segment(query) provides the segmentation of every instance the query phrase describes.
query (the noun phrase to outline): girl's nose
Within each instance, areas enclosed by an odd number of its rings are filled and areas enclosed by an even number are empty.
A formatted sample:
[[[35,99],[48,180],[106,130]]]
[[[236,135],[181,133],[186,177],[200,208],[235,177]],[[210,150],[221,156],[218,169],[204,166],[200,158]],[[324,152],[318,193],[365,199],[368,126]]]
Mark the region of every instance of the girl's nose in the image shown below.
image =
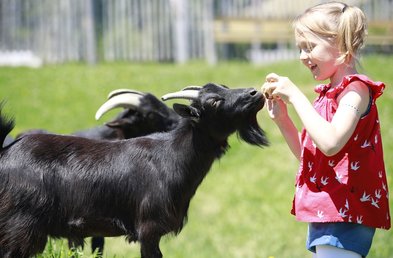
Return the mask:
[[[305,60],[309,58],[309,57],[308,53],[304,50],[300,50],[300,60]]]

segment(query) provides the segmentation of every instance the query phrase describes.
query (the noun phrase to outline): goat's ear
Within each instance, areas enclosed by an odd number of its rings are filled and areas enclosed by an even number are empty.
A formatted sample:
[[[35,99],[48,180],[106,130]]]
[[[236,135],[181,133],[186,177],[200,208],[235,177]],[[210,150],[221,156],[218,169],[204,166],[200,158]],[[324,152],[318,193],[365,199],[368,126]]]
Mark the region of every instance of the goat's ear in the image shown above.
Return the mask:
[[[192,120],[198,120],[200,116],[199,111],[195,108],[194,107],[175,103],[173,106],[174,111],[182,117],[194,119]]]
[[[109,122],[106,122],[105,125],[111,128],[115,129],[120,128],[124,128],[126,126],[130,127],[133,123],[134,120],[132,120],[129,118],[118,118],[114,120]]]
[[[105,123],[105,125],[111,128],[117,128],[121,127],[124,123],[123,124],[121,120],[116,120],[114,121],[113,121]]]

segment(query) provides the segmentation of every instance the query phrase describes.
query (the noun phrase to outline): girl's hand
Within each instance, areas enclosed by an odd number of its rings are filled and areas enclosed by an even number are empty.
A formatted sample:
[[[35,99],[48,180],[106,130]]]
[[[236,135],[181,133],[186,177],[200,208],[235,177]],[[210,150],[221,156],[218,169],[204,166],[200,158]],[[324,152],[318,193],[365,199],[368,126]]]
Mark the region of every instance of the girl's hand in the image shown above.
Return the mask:
[[[272,119],[277,122],[283,118],[288,116],[286,103],[281,99],[279,95],[275,94],[274,93],[276,89],[275,82],[276,84],[279,80],[279,76],[275,74],[271,73],[273,74],[269,74],[266,78],[266,81],[262,87],[261,90],[267,99],[267,110],[270,117]]]
[[[286,103],[291,103],[293,98],[295,98],[298,94],[302,94],[295,84],[293,84],[291,80],[287,77],[283,77],[273,73],[266,75],[266,81],[262,87],[262,92],[266,97],[268,99],[280,99]]]
[[[270,117],[273,121],[278,122],[283,119],[288,118],[287,106],[286,105],[281,99],[267,99],[267,110]]]

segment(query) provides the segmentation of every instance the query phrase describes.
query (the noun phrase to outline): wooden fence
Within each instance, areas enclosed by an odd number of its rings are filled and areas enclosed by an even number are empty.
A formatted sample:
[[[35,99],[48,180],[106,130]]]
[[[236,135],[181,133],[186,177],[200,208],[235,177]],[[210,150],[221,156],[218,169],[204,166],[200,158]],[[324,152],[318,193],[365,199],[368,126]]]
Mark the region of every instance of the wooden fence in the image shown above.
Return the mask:
[[[264,51],[264,43],[277,45],[274,50],[280,56],[285,51],[291,56],[290,20],[306,8],[322,1],[311,0],[301,1],[273,0],[0,0],[0,52],[23,50],[30,51],[47,63],[60,63],[72,61],[81,61],[93,64],[99,61],[120,61],[143,62],[150,61],[183,63],[191,59],[201,59],[213,64],[220,59],[228,58],[230,50],[241,43],[243,49],[257,50]],[[371,31],[377,35],[370,43],[392,46],[393,0],[353,0],[345,2],[362,7],[371,23],[378,25]],[[244,56],[248,53],[240,53]]]

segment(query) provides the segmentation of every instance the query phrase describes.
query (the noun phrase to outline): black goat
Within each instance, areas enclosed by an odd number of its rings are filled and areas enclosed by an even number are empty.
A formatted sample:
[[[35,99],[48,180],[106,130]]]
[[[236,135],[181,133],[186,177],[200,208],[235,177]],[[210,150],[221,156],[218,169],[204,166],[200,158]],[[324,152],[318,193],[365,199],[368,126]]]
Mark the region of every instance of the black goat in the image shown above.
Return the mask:
[[[112,91],[108,96],[108,100],[100,107],[96,114],[96,120],[100,119],[106,112],[119,107],[123,107],[125,109],[117,115],[115,119],[102,125],[73,133],[73,135],[90,139],[107,140],[118,140],[127,139],[150,134],[156,132],[165,132],[174,128],[178,123],[180,116],[153,95],[149,93],[144,93],[134,90],[123,89]],[[96,251],[98,255],[103,255],[104,239],[103,237],[96,236],[92,238],[91,246],[93,252]],[[16,138],[31,134],[51,133],[41,129],[33,129],[20,133]],[[8,135],[3,145],[7,145],[13,141]],[[70,247],[75,247],[76,243],[69,243]]]
[[[121,141],[101,141],[71,136],[64,136],[45,134],[26,135],[0,151],[0,257],[27,257],[43,251],[48,237],[65,237],[78,243],[88,236],[115,236],[126,235],[129,241],[139,241],[141,245],[141,254],[143,258],[162,257],[159,245],[161,237],[169,233],[179,233],[183,227],[191,199],[210,168],[214,160],[222,156],[228,147],[227,138],[236,131],[242,140],[254,145],[265,146],[269,143],[257,122],[256,114],[264,106],[264,98],[261,93],[254,89],[232,89],[214,84],[208,84],[201,88],[186,89],[180,92],[166,95],[162,98],[187,98],[193,100],[191,105],[174,104],[174,110],[183,117],[175,129],[168,132],[154,134]],[[0,142],[12,130],[13,122],[0,118]]]
[[[149,93],[142,93],[137,91],[125,89],[113,91],[108,95],[108,101],[103,104],[96,113],[96,119],[98,120],[102,115],[111,110],[118,107],[124,107],[125,109],[113,121],[106,123],[104,127],[99,127],[85,131],[77,132],[73,135],[94,139],[107,139],[112,140],[127,139],[145,135],[157,132],[165,132],[175,128],[180,118],[178,114],[159,100],[153,95]]]

